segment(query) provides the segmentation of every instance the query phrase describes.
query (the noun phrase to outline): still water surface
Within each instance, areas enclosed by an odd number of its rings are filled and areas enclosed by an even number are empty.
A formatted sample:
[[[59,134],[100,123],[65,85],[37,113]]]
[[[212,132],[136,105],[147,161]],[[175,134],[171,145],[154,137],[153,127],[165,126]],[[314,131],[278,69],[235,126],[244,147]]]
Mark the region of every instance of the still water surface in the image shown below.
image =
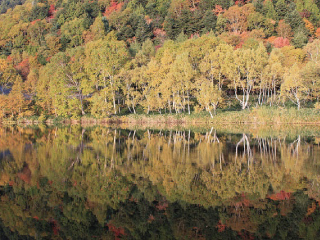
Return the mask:
[[[175,128],[165,127],[151,128],[103,126],[95,127],[66,126],[68,127],[39,127],[33,128],[11,127],[0,127],[0,239],[320,239],[320,127],[284,127],[263,129],[247,127],[215,128]]]

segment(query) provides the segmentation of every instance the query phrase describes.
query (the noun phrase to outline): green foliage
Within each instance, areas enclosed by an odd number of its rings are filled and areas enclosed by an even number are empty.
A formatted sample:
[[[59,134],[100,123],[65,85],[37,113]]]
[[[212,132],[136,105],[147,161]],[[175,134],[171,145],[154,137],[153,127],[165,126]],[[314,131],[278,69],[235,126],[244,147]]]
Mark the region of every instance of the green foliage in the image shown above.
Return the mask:
[[[225,105],[230,109],[288,105],[291,88],[286,87],[289,69],[296,65],[305,84],[307,95],[300,104],[305,107],[311,106],[319,99],[318,78],[318,63],[312,50],[316,45],[320,18],[319,1],[308,0],[244,1],[203,0],[199,1],[176,0],[92,1],[87,0],[19,2],[2,0],[0,4],[0,11],[16,6],[0,16],[0,59],[4,61],[0,63],[0,88],[2,92],[1,117],[23,118],[35,114],[45,114],[77,119],[86,113],[96,117],[106,117],[112,114],[136,113],[137,108],[143,108],[146,113],[189,113],[203,109],[215,106],[213,99],[222,98]],[[10,113],[10,105],[6,96],[14,86],[15,78],[24,80],[18,88],[26,100],[21,109]]]
[[[7,10],[11,8],[13,8],[17,5],[21,5],[26,1],[22,0],[3,0],[1,1],[0,2],[0,14],[6,13]]]

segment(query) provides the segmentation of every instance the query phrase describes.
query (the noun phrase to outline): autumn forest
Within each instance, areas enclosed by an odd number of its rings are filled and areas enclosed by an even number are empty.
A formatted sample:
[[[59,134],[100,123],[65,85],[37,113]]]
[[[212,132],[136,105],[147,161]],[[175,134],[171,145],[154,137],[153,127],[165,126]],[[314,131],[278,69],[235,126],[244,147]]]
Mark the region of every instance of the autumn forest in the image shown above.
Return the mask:
[[[49,117],[73,119],[79,119],[84,116],[98,119],[116,115],[133,114],[191,114],[203,112],[213,119],[221,111],[235,110],[240,111],[248,109],[264,107],[273,108],[294,108],[300,111],[307,108],[316,111],[320,110],[320,0],[241,0],[237,1],[213,0],[128,0],[124,1],[104,0],[18,0],[12,1],[0,0],[0,119],[12,120],[36,118],[43,121]]]

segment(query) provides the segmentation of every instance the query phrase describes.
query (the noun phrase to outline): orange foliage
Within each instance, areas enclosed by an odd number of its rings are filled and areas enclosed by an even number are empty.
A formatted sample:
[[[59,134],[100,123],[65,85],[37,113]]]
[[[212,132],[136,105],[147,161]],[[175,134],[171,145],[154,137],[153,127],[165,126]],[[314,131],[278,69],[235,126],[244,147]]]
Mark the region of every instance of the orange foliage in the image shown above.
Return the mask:
[[[31,25],[33,25],[37,22],[42,20],[39,19],[37,19],[33,21],[32,20]]]
[[[159,202],[159,203],[156,207],[157,209],[161,211],[162,210],[166,210],[167,206],[168,208],[168,203],[166,202]]]
[[[153,33],[156,39],[157,38],[161,44],[162,43],[165,41],[166,37],[166,35],[167,35],[165,31],[159,28],[156,28],[153,32]]]
[[[224,17],[228,20],[227,26],[230,32],[236,33],[240,33],[246,31],[248,26],[248,23],[247,18],[253,11],[254,13],[254,8],[252,4],[248,4],[240,8],[237,4],[231,7],[224,13]]]
[[[123,228],[119,227],[120,228],[115,227],[112,223],[108,223],[107,225],[109,229],[109,230],[113,232],[115,236],[115,239],[121,239],[122,236],[126,236],[125,231]]]
[[[293,33],[290,25],[286,23],[285,22],[284,20],[280,20],[277,28],[276,29],[277,32],[279,37],[281,37],[291,39],[291,38],[293,35]]]
[[[191,34],[191,36],[189,38],[189,39],[198,38],[200,37],[199,33],[195,33]]]
[[[223,6],[217,5],[216,4],[214,11],[213,9],[214,14],[218,16],[219,15],[225,12],[225,10],[221,7]]]
[[[267,39],[265,40],[268,42],[272,44],[273,44],[275,40],[277,37],[276,36],[272,36]]]
[[[51,15],[52,17],[55,12],[55,5],[52,4],[52,6],[51,4],[48,12],[49,18]]]
[[[250,205],[250,200],[246,198],[246,195],[242,193],[240,196],[240,201],[236,202],[233,203],[233,204],[236,208],[243,207],[249,207]]]
[[[106,17],[109,17],[113,12],[117,12],[120,11],[124,3],[124,2],[119,3],[116,1],[111,1],[111,2],[108,8],[107,7],[103,15]]]
[[[320,28],[317,28],[316,32],[315,33],[316,37],[320,39]]]
[[[32,183],[31,182],[31,172],[29,168],[27,167],[29,166],[25,166],[22,171],[23,172],[21,172],[16,175],[23,181],[28,184]]]
[[[156,28],[153,32],[153,34],[157,37],[165,37],[166,36],[166,32],[163,30],[159,28]]]
[[[313,34],[315,30],[315,29],[313,25],[310,21],[305,18],[303,20],[305,24],[305,26],[309,31],[312,35]]]
[[[288,193],[284,191],[280,191],[279,193],[273,194],[266,197],[268,198],[275,201],[284,200],[288,200],[290,199],[292,194],[290,193]]]
[[[30,71],[29,63],[29,59],[27,58],[25,59],[21,62],[15,66],[13,67],[17,70],[24,80],[26,79]]]
[[[9,62],[13,62],[13,59],[10,54],[8,57],[7,55],[7,61]]]
[[[285,46],[290,46],[290,42],[289,39],[281,37],[276,38],[273,42],[273,43],[276,48],[281,48]]]
[[[316,203],[314,201],[311,206],[308,208],[306,216],[308,216],[315,212],[315,211],[317,207]]]
[[[221,221],[220,219],[216,227],[218,230],[218,232],[224,232],[226,228],[226,225],[222,224]]]
[[[145,19],[146,23],[150,25],[152,23],[153,19],[152,19],[147,15],[146,14]]]

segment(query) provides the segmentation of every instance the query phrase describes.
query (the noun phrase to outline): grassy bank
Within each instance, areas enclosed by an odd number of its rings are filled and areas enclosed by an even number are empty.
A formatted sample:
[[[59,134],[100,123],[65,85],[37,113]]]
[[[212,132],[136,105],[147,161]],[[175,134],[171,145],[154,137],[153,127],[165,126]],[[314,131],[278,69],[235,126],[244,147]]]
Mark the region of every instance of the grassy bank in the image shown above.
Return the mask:
[[[320,114],[319,110],[313,109],[304,109],[298,110],[294,108],[287,109],[281,108],[260,107],[255,109],[240,111],[219,111],[213,118],[206,112],[187,114],[148,114],[150,115],[142,114],[136,115],[132,114],[121,116],[115,116],[105,119],[95,119],[83,117],[81,120],[82,123],[92,122],[101,123],[106,122],[139,124],[146,123],[156,123],[179,124],[221,124],[320,124]]]
[[[279,108],[261,107],[256,108],[240,111],[234,111],[220,110],[212,119],[207,112],[184,114],[135,114],[121,115],[123,116],[116,115],[105,118],[97,119],[89,116],[85,116],[79,119],[55,118],[51,117],[45,118],[43,116],[39,117],[34,117],[27,119],[26,118],[15,120],[9,120],[3,119],[2,124],[35,124],[44,123],[52,125],[53,124],[107,124],[115,123],[146,124],[158,124],[162,123],[167,124],[260,124],[320,124],[320,110],[308,108],[298,110],[295,108]]]

